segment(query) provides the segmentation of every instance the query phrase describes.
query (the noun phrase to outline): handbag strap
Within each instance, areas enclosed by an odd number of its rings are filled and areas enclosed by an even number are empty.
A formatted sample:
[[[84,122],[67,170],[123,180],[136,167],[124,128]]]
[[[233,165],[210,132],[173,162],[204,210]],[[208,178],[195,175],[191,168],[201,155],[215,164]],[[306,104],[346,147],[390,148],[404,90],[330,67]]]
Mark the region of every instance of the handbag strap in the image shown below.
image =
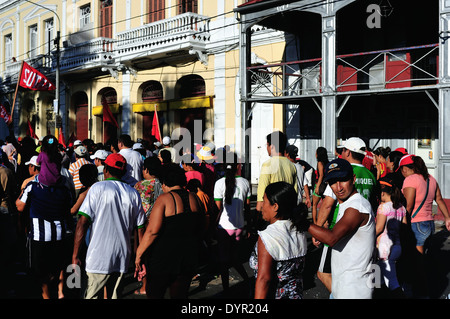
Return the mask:
[[[427,198],[429,187],[429,180],[430,180],[428,177],[427,182],[427,187],[425,196],[421,204],[420,205],[417,209],[412,216],[412,218],[414,218],[422,207],[425,202]]]

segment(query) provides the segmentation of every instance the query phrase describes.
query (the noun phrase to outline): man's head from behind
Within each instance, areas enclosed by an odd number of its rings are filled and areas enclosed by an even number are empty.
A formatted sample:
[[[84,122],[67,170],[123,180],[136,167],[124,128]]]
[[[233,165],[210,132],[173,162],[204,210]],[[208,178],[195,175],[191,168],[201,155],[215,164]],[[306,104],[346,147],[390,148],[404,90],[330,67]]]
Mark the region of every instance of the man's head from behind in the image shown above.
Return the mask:
[[[127,163],[126,159],[120,154],[118,153],[114,153],[109,155],[108,156],[104,162],[104,171],[110,174],[112,177],[121,178],[125,175],[126,171]]]
[[[279,131],[276,131],[271,133],[266,136],[267,144],[267,148],[269,155],[276,155],[280,152],[283,156],[286,149],[287,141],[287,137],[284,133]]]
[[[344,142],[342,146],[343,150],[341,154],[342,158],[345,159],[350,162],[362,163],[363,160],[366,154],[366,143],[361,139],[357,137],[351,137]]]

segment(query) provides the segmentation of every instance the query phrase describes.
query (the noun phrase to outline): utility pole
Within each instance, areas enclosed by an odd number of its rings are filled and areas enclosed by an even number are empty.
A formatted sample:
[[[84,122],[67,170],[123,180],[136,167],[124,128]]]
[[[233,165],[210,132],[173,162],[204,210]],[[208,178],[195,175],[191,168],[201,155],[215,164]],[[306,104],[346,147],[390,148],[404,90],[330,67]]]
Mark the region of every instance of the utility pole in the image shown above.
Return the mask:
[[[59,131],[58,127],[62,127],[62,118],[60,114],[60,104],[59,100],[60,96],[60,32],[58,29],[57,34],[55,39],[56,51],[56,87],[54,105],[55,135],[56,136],[54,137],[59,138]]]

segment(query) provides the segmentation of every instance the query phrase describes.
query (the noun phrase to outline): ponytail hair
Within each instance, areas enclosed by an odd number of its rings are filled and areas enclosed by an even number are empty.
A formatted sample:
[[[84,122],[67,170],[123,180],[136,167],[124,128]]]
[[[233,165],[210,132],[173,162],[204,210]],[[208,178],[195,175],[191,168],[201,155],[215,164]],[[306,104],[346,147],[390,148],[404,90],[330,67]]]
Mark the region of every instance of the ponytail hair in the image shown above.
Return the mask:
[[[419,156],[413,156],[412,159],[414,163],[413,163],[411,168],[414,170],[414,173],[419,174],[423,176],[424,180],[427,180],[429,176],[428,170],[425,163],[421,157]]]
[[[227,153],[224,160],[225,172],[225,204],[230,205],[232,204],[232,200],[234,195],[236,184],[236,180],[237,164],[238,166],[237,159],[237,155],[234,153]]]
[[[403,195],[401,191],[391,179],[385,177],[385,178],[380,179],[381,192],[384,192],[390,195],[394,210],[395,209],[399,209],[403,204],[404,200]]]

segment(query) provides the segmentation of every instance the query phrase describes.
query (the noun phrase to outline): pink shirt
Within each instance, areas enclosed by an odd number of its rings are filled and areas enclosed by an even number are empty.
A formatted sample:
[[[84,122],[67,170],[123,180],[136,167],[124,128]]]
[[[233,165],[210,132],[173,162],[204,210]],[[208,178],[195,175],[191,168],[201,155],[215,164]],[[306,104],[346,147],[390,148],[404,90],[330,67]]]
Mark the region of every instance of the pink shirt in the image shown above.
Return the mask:
[[[413,174],[405,178],[403,185],[402,192],[405,188],[410,187],[414,188],[416,192],[414,208],[411,214],[414,214],[422,202],[425,196],[426,192],[427,185],[427,181],[424,180],[422,175],[417,174]],[[425,202],[420,210],[417,214],[412,220],[412,222],[417,222],[433,220],[432,211],[432,207],[435,196],[436,195],[437,185],[435,178],[429,175],[430,180],[428,193],[427,198]]]
[[[192,179],[198,179],[203,187],[204,185],[204,174],[198,171],[194,171],[196,170],[192,171],[186,171],[185,173],[187,181],[188,182]]]

